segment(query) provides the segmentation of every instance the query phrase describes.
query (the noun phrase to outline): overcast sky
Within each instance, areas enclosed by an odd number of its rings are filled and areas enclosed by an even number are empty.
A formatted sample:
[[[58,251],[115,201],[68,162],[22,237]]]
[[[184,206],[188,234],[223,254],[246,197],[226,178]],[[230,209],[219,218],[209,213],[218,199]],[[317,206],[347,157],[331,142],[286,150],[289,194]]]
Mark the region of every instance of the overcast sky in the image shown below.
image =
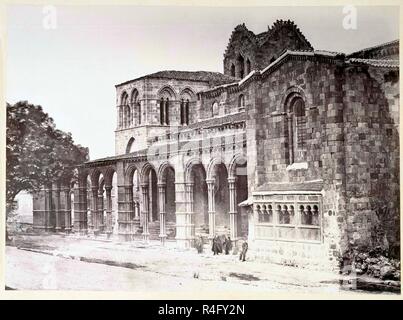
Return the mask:
[[[43,6],[9,6],[7,13],[8,34],[6,73],[6,100],[11,103],[21,100],[40,105],[54,118],[58,128],[72,133],[75,141],[90,149],[90,159],[114,155],[114,132],[116,125],[115,98],[115,84],[160,70],[191,70],[222,71],[223,54],[232,31],[237,24],[243,23],[256,34],[265,31],[276,19],[293,20],[315,48],[348,53],[398,38],[399,22],[399,9],[395,7],[357,7],[357,30],[345,30],[342,23],[344,16],[341,7],[244,7],[240,8],[182,7],[88,6],[56,6],[57,27],[50,30],[43,27]]]

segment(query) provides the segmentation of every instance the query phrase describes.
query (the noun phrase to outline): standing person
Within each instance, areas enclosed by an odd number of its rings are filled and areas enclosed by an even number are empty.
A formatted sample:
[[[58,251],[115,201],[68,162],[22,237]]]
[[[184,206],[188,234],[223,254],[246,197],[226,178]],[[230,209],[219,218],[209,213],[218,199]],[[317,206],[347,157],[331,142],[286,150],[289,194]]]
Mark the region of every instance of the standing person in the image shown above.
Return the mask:
[[[240,258],[239,258],[241,261],[245,261],[246,257],[246,253],[248,249],[248,245],[247,241],[244,241],[242,245],[242,250],[240,256]]]
[[[227,256],[232,248],[232,242],[230,237],[229,237],[225,239],[224,246],[225,249],[225,253]]]
[[[203,240],[202,236],[199,236],[196,240],[196,244],[195,244],[197,251],[199,254],[203,253]]]
[[[219,253],[223,253],[223,241],[221,236],[217,236],[218,254]]]
[[[219,251],[219,239],[217,235],[213,238],[212,249],[213,253],[214,251],[214,255],[218,255]]]

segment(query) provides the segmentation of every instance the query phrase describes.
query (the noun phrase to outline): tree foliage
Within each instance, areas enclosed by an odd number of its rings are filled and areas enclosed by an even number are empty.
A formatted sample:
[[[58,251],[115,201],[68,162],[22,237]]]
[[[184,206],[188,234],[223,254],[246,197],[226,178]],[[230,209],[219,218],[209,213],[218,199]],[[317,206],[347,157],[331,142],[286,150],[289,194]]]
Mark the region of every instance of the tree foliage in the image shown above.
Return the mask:
[[[23,190],[30,192],[38,191],[42,187],[57,181],[66,181],[67,183],[74,177],[74,168],[88,159],[88,149],[74,143],[71,133],[66,133],[60,130],[56,129],[54,121],[48,114],[44,112],[41,106],[29,104],[27,101],[21,101],[13,105],[7,104],[7,122],[6,155],[7,162],[6,167],[6,182],[7,186],[6,199],[7,203],[11,204],[18,193]]]

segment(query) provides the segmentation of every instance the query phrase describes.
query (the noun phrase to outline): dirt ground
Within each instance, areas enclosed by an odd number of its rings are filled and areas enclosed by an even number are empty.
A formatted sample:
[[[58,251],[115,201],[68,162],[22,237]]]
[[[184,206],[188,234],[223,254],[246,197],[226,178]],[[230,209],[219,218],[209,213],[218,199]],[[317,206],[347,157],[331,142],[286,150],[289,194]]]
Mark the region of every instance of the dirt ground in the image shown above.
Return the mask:
[[[290,293],[301,294],[329,294],[335,297],[352,293],[361,295],[367,293],[361,290],[354,290],[354,282],[333,273],[314,271],[287,266],[251,261],[240,262],[236,255],[222,255],[214,256],[210,249],[199,255],[194,248],[189,250],[175,248],[175,242],[169,242],[163,247],[158,241],[146,243],[140,242],[122,243],[114,241],[94,240],[72,236],[58,235],[37,236],[36,235],[15,236],[13,242],[6,249],[5,283],[7,287],[19,290],[73,290],[145,292],[149,294],[168,293],[176,293],[198,295],[207,295],[212,292],[228,298],[256,296],[277,293],[286,294]],[[392,294],[387,292],[376,292],[387,294]]]

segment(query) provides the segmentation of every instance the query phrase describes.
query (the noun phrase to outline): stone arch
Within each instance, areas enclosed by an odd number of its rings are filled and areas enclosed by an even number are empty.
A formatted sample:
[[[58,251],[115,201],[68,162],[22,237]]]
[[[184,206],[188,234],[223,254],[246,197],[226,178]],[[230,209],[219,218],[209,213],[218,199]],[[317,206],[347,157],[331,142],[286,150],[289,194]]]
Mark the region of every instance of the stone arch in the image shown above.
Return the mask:
[[[140,172],[138,166],[136,164],[132,163],[127,168],[125,172],[125,180],[128,185],[130,185],[131,184],[133,180],[133,176],[136,171],[139,172]]]
[[[166,161],[159,166],[157,174],[158,183],[165,183],[165,173],[168,168],[172,168],[175,172],[175,168],[170,162]]]
[[[78,177],[78,181],[79,185],[85,186],[87,182],[87,178],[89,177],[91,172],[86,168],[80,168],[79,170]]]
[[[128,92],[127,94],[126,90],[123,90],[120,96],[120,105],[127,105],[129,101],[128,102],[129,97]]]
[[[239,165],[239,162],[244,160],[244,163],[246,163],[247,159],[246,155],[243,153],[238,153],[234,155],[230,161],[228,167],[228,176],[231,177],[235,177],[236,175],[236,169],[238,163]]]
[[[96,186],[98,186],[99,182],[99,178],[102,173],[102,171],[97,168],[95,168],[91,171],[90,175],[91,185],[95,187]]]
[[[106,169],[104,177],[105,182],[105,186],[112,186],[112,181],[114,173],[116,173],[116,171],[114,167],[110,167]]]
[[[139,91],[135,88],[134,87],[131,91],[130,100],[131,103],[134,103],[138,101],[139,95]]]
[[[304,91],[301,87],[297,86],[294,86],[290,87],[284,92],[281,103],[281,106],[283,106],[283,111],[290,114],[293,101],[296,98],[301,98],[306,106],[307,106],[307,100]]]
[[[189,101],[191,101],[195,99],[196,95],[194,91],[189,87],[185,87],[182,91],[181,89],[180,96],[182,98],[189,98]],[[187,96],[189,97],[186,97]]]
[[[170,125],[170,118],[171,110],[170,110],[173,106],[172,102],[177,100],[176,99],[176,95],[174,90],[171,86],[167,85],[160,89],[158,93],[157,104],[159,104],[160,124],[163,125]]]
[[[164,85],[158,92],[157,94],[159,99],[163,98],[167,98],[171,101],[177,100],[176,99],[176,95],[175,91],[173,87],[169,85]]]
[[[206,173],[207,179],[214,179],[214,172],[215,166],[222,163],[227,171],[228,173],[228,168],[226,164],[224,159],[220,157],[214,157],[216,158],[211,159],[207,167]]]
[[[128,154],[132,152],[132,148],[135,141],[134,137],[131,137],[128,142],[126,148],[126,152],[124,153]]]
[[[140,180],[142,184],[149,184],[149,178],[148,174],[150,173],[150,170],[154,170],[156,172],[155,168],[151,163],[147,162],[142,167],[140,171]]]
[[[189,183],[193,182],[192,169],[193,166],[196,165],[200,165],[205,169],[203,164],[200,158],[192,158],[188,160],[185,166],[185,174],[184,176],[185,182]]]
[[[211,112],[213,117],[217,115],[219,115],[220,107],[219,102],[216,100],[214,100],[211,106],[212,110]]]

